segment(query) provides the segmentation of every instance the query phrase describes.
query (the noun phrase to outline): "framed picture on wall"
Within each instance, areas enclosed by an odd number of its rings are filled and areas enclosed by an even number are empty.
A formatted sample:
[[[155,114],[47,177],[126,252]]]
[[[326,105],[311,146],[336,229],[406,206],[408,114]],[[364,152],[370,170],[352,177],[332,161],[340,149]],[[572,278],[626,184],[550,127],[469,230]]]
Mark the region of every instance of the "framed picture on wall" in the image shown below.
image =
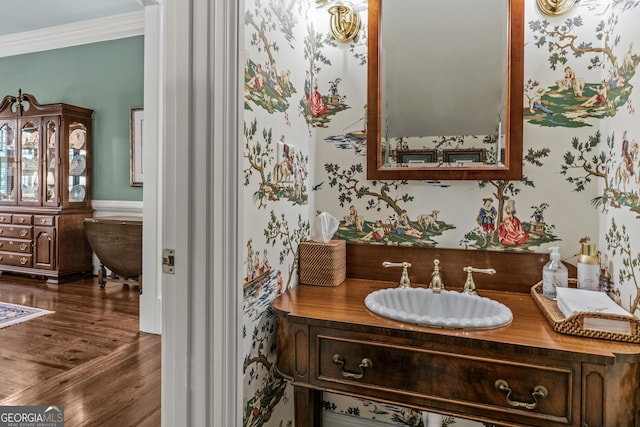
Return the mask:
[[[144,112],[143,107],[135,107],[130,109],[130,186],[143,186],[143,134]]]

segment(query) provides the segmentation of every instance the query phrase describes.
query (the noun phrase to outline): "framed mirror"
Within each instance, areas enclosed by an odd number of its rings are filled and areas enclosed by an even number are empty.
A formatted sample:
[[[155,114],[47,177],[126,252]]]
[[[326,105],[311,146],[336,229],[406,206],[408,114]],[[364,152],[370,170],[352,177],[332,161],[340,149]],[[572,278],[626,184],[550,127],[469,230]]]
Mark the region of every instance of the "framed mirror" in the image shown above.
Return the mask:
[[[522,179],[523,134],[524,26],[524,0],[368,0],[367,179],[432,180],[481,180],[492,179],[513,180]]]

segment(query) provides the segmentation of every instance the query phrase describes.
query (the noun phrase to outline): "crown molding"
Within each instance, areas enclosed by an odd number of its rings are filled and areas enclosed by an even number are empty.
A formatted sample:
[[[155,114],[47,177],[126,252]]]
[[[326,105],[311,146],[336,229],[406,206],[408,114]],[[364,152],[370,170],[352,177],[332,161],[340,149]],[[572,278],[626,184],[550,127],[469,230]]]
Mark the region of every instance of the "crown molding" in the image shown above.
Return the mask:
[[[0,37],[0,57],[4,57],[93,43],[135,36],[144,35],[144,10],[134,12],[51,27],[44,29],[12,34]]]

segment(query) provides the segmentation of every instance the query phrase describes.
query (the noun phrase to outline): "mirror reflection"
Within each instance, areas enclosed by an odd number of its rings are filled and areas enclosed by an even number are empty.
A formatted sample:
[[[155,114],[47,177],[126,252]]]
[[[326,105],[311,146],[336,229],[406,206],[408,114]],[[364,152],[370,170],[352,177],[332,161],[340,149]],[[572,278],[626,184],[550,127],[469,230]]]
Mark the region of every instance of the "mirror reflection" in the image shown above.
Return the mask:
[[[369,0],[369,21],[368,178],[373,179],[464,179],[521,178],[522,149],[522,45],[523,21],[522,0]]]

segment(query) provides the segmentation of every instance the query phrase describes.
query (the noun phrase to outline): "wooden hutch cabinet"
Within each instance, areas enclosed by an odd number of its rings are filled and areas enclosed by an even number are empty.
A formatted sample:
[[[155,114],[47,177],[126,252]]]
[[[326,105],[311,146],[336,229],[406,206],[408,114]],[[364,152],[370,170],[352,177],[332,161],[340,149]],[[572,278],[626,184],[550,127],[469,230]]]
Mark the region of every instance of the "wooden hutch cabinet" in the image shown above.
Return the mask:
[[[18,96],[5,96],[0,103],[0,272],[12,272],[46,277],[49,283],[58,283],[74,275],[92,272],[92,252],[84,231],[84,218],[92,217],[91,198],[91,158],[92,110],[62,103],[40,104],[34,96],[20,91]]]

